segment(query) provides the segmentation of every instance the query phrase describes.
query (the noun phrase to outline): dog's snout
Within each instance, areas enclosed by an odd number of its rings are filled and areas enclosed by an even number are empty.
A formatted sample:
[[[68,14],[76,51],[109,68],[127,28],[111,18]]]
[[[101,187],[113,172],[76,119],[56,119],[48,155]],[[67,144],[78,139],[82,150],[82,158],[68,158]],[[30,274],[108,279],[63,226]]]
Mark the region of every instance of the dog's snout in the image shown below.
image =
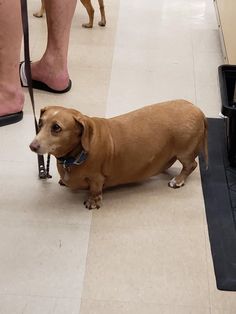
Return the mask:
[[[38,152],[38,151],[40,148],[40,146],[37,140],[34,140],[30,145],[30,149],[34,152]]]

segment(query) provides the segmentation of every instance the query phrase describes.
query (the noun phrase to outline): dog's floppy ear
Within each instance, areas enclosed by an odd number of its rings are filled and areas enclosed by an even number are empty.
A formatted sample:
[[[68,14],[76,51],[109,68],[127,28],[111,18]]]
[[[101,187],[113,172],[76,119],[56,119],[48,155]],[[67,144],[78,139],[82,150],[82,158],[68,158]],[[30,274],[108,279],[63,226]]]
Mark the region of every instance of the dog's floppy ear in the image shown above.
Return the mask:
[[[49,107],[45,107],[41,109],[40,112],[40,117],[45,113],[48,108]]]
[[[81,116],[79,113],[76,117],[76,121],[82,126],[81,143],[83,148],[86,152],[89,152],[90,148],[90,144],[92,136],[93,131],[92,130],[92,126],[89,119],[85,116]]]

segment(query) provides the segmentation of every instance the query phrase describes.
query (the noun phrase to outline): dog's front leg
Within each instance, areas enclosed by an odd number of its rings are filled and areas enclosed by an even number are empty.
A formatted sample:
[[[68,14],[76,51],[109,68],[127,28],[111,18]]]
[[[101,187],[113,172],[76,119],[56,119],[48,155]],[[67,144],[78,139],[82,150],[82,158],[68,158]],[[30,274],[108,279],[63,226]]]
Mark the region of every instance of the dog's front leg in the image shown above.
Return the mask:
[[[89,209],[89,210],[94,209],[98,209],[101,207],[102,197],[102,189],[104,182],[104,180],[103,179],[97,180],[97,178],[96,177],[96,181],[92,180],[89,183],[89,194],[88,198],[84,203],[85,207]]]

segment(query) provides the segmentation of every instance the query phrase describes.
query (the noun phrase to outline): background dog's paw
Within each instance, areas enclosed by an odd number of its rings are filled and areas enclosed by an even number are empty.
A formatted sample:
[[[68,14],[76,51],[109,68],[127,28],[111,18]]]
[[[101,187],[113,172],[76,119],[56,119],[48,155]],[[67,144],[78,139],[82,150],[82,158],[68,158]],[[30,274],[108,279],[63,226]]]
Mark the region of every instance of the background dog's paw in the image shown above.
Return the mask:
[[[93,24],[89,23],[84,23],[83,25],[82,23],[82,27],[87,28],[93,28]]]
[[[168,186],[175,189],[178,188],[182,187],[184,185],[184,181],[180,182],[180,183],[176,181],[176,178],[173,178],[170,182],[169,180]]]
[[[99,21],[98,24],[99,26],[104,27],[106,26],[106,22],[104,21]]]

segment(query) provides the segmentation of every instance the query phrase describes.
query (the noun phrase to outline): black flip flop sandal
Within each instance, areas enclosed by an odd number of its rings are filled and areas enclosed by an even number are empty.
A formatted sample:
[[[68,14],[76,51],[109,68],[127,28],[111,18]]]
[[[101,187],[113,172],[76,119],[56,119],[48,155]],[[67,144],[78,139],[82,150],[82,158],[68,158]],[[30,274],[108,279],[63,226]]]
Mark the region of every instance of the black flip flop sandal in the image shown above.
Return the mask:
[[[0,127],[16,123],[22,120],[23,116],[23,111],[20,111],[20,112],[12,114],[1,116],[0,117]]]
[[[41,90],[52,93],[60,94],[68,92],[71,88],[72,86],[72,82],[70,79],[68,85],[64,90],[56,90],[51,88],[43,82],[35,80],[32,80],[32,87],[35,89]],[[19,68],[19,72],[21,84],[22,87],[28,87],[27,78],[26,79],[25,68],[25,61],[21,62]]]
[[[32,80],[32,87],[35,89],[46,91],[52,93],[60,94],[68,92],[71,88],[72,84],[71,80],[69,80],[69,84],[68,84],[67,88],[66,88],[63,90],[57,91],[59,90],[55,90],[51,88],[47,85],[44,83],[40,81],[34,80]]]

